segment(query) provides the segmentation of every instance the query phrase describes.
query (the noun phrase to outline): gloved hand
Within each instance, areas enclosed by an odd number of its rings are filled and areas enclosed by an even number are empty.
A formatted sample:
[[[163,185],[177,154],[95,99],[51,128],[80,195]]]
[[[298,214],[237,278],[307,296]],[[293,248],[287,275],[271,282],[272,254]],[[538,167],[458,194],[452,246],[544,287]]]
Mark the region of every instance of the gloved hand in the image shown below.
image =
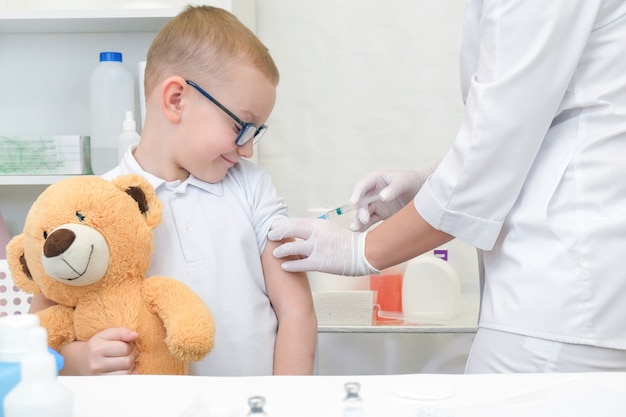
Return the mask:
[[[304,259],[284,261],[281,266],[283,270],[291,272],[312,271],[319,271],[333,274],[355,276],[367,275],[380,272],[368,263],[364,254],[366,232],[354,232],[330,220],[301,218],[292,219],[282,219],[274,222],[268,235],[269,240],[278,241],[288,238],[296,238],[295,241],[285,243],[277,247],[273,253],[276,258],[281,258],[292,255],[298,255]]]
[[[359,181],[355,187],[350,201],[358,206],[357,215],[350,226],[353,231],[363,231],[379,221],[384,220],[390,217],[411,201],[436,167],[436,164],[416,171],[412,170],[378,170],[369,174]],[[380,200],[368,203],[373,195],[380,195]]]

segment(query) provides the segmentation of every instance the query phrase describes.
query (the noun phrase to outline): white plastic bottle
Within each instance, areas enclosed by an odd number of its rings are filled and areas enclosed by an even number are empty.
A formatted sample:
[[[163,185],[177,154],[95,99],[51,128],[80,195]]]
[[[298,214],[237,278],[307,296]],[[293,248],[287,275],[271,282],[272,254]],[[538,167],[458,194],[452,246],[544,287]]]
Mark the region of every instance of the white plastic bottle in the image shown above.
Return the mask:
[[[459,277],[454,270],[447,262],[436,256],[426,254],[416,257],[408,262],[404,273],[402,289],[402,308],[405,321],[415,324],[443,324],[455,318],[459,312],[461,292]]]
[[[73,395],[69,389],[58,380],[55,359],[47,350],[47,331],[42,327],[37,327],[29,330],[29,339],[30,351],[21,358],[21,382],[4,398],[4,417],[32,417],[36,416],[57,417],[72,417],[74,413]]]
[[[20,362],[22,358],[29,350],[29,334],[30,330],[39,326],[40,322],[38,316],[31,314],[25,314],[23,315],[13,315],[0,318],[0,417],[5,417],[3,404],[6,397],[19,383],[21,378],[21,367]]]
[[[127,111],[125,118],[122,124],[122,132],[118,138],[118,162],[121,161],[124,155],[129,148],[131,146],[139,143],[140,139],[140,135],[136,131],[136,123],[134,119],[132,111]]]
[[[100,62],[91,73],[90,82],[90,126],[92,167],[95,175],[103,174],[117,165],[118,145],[117,140],[122,130],[121,125],[127,111],[133,111],[135,107],[135,97],[133,75],[122,65],[122,52],[100,52]]]

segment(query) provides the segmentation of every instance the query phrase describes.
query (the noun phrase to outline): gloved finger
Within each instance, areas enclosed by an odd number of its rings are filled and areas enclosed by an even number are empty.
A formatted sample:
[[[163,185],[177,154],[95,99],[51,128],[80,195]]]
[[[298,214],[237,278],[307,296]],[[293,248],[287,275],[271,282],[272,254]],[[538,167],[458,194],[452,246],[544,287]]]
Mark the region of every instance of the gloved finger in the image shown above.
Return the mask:
[[[369,207],[362,207],[357,210],[357,214],[358,220],[363,224],[367,224],[370,220],[370,212]]]
[[[389,185],[380,191],[379,195],[380,195],[382,201],[389,201],[397,197],[397,189],[393,185]]]
[[[305,259],[297,260],[286,261],[281,264],[281,268],[285,271],[290,272],[299,272],[314,271],[319,269],[318,264],[320,263],[306,258]]]
[[[280,219],[273,222],[268,233],[268,239],[274,241],[279,241],[288,238],[293,238],[308,239],[313,232],[311,220],[316,220],[314,219],[308,219],[290,218],[288,219]]]
[[[287,256],[291,256],[295,255],[303,257],[308,257],[312,253],[313,249],[313,245],[307,241],[297,240],[284,243],[274,249],[273,253],[274,257],[278,258],[282,258]]]
[[[350,230],[354,232],[362,232],[368,229],[373,223],[374,222],[369,221],[365,223],[362,222],[357,218],[356,217],[350,225]]]
[[[355,186],[352,193],[350,200],[352,204],[356,204],[360,200],[362,200],[365,196],[369,194],[373,194],[377,193],[380,188],[381,179],[382,171],[378,170],[370,173],[361,179]]]
[[[351,231],[359,232],[365,230],[365,226],[364,225],[356,215],[349,227]]]
[[[384,219],[376,213],[372,213],[367,221],[362,221],[357,215],[350,225],[350,230],[357,232],[361,232],[367,230],[369,227]]]

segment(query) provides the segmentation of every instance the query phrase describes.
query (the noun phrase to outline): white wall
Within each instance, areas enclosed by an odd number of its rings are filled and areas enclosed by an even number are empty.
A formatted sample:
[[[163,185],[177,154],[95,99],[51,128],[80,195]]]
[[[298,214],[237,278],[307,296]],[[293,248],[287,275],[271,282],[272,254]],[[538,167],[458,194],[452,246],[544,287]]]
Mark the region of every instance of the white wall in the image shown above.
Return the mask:
[[[463,7],[463,0],[317,0],[308,2],[288,0],[257,0],[257,33],[270,49],[281,72],[277,104],[269,122],[270,130],[259,146],[259,162],[273,172],[277,188],[287,197],[293,215],[307,215],[306,208],[345,202],[349,197],[354,183],[370,170],[382,167],[409,168],[428,163],[442,156],[451,144],[460,121],[462,107],[458,78],[458,53]]]
[[[268,124],[271,128],[258,146],[258,162],[271,172],[279,193],[287,199],[292,216],[311,216],[310,208],[339,205],[348,202],[354,184],[365,174],[377,168],[411,168],[427,164],[443,156],[453,141],[460,122],[462,107],[458,77],[458,54],[464,7],[464,0],[317,0],[308,2],[289,0],[256,0],[256,32],[269,48],[281,72],[277,104]],[[320,334],[320,373],[340,374],[436,371],[461,373],[464,356],[472,340],[472,336],[368,334],[364,335]],[[461,242],[453,242],[454,254],[465,289],[475,292],[477,279],[475,251]],[[312,274],[313,290],[318,286],[342,288],[364,285],[362,281]]]

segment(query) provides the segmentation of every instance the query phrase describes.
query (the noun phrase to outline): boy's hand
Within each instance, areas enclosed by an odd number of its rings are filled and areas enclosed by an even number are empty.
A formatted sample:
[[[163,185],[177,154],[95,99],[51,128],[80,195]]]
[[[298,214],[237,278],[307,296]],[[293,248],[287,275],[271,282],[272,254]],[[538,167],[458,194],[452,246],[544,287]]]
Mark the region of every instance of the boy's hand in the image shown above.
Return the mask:
[[[122,327],[107,329],[96,334],[85,342],[74,342],[62,347],[61,352],[65,359],[65,365],[61,372],[65,375],[119,375],[135,373],[135,364],[138,353],[133,343],[140,337],[138,333]]]

